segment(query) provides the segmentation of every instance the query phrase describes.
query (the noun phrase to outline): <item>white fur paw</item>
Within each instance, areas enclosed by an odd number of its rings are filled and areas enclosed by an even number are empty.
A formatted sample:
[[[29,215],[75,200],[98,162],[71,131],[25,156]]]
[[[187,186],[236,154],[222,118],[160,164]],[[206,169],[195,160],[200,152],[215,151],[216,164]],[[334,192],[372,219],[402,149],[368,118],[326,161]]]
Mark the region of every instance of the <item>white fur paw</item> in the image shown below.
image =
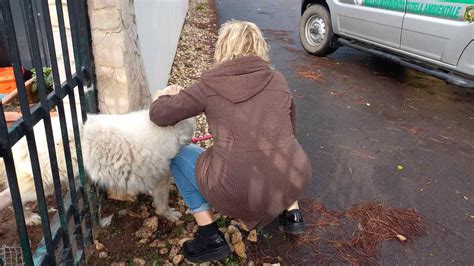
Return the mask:
[[[38,214],[34,213],[28,213],[30,214],[25,214],[25,222],[27,226],[41,225],[41,218]]]
[[[178,220],[182,217],[182,213],[178,211],[177,212],[174,208],[170,208],[162,212],[156,212],[157,214],[162,216],[164,217],[168,220],[172,222],[173,222],[180,221]]]

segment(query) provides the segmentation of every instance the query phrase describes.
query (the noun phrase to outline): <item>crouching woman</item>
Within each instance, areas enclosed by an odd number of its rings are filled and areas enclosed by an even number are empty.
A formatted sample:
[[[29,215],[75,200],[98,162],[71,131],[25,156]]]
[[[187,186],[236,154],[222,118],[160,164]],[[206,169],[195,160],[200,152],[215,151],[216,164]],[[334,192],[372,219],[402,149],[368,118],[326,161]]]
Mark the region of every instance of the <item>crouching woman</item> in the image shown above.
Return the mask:
[[[185,90],[176,85],[152,104],[150,111],[150,119],[159,126],[171,126],[182,120],[204,112],[215,141],[213,146],[206,150],[194,145],[185,146],[173,160],[171,167],[176,184],[186,203],[193,213],[199,228],[194,239],[185,243],[183,247],[184,256],[190,261],[199,262],[222,259],[229,255],[230,249],[216,225],[211,210],[211,206],[223,214],[243,220],[250,228],[263,227],[279,217],[280,229],[286,233],[299,234],[303,232],[304,224],[297,200],[302,195],[311,175],[310,161],[295,137],[295,106],[285,78],[278,72],[271,68],[268,56],[268,47],[258,27],[251,22],[231,21],[224,24],[220,29],[214,57],[216,66],[202,75],[200,81]]]

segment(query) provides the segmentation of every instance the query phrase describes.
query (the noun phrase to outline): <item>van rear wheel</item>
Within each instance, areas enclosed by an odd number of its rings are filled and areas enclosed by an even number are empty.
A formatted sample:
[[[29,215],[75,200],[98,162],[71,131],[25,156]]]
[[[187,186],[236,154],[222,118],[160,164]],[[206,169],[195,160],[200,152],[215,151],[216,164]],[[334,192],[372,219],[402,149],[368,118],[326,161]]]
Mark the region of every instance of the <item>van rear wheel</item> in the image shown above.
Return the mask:
[[[309,53],[318,56],[324,56],[334,52],[338,47],[334,44],[337,42],[334,36],[331,23],[330,16],[328,9],[322,5],[316,4],[317,5],[312,5],[305,10],[301,18],[299,28],[300,40],[305,50]]]

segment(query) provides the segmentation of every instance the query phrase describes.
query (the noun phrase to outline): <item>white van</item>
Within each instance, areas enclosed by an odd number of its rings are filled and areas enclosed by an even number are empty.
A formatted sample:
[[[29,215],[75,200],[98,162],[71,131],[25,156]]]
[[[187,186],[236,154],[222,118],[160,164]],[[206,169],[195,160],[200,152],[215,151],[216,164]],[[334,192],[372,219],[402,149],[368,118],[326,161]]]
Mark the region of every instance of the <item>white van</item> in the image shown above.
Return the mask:
[[[381,0],[304,0],[301,7],[300,40],[305,50],[313,55],[324,56],[336,50],[338,46],[345,45],[378,55],[460,86],[474,88],[474,0],[393,0],[389,1]]]

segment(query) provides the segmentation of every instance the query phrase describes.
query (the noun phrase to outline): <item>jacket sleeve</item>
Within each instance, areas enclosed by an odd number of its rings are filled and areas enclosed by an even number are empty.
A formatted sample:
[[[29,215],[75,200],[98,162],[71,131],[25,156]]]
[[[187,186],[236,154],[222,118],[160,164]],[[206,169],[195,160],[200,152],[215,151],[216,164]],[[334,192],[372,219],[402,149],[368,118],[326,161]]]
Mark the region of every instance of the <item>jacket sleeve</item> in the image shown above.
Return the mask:
[[[152,103],[149,112],[150,120],[159,126],[171,126],[183,120],[197,115],[203,112],[205,108],[206,97],[198,83],[188,88],[181,90],[178,94],[170,96],[171,95],[165,95],[161,96]]]
[[[293,132],[295,136],[296,134],[296,108],[295,103],[293,98],[292,96],[291,102],[290,113],[290,117],[293,129]]]

